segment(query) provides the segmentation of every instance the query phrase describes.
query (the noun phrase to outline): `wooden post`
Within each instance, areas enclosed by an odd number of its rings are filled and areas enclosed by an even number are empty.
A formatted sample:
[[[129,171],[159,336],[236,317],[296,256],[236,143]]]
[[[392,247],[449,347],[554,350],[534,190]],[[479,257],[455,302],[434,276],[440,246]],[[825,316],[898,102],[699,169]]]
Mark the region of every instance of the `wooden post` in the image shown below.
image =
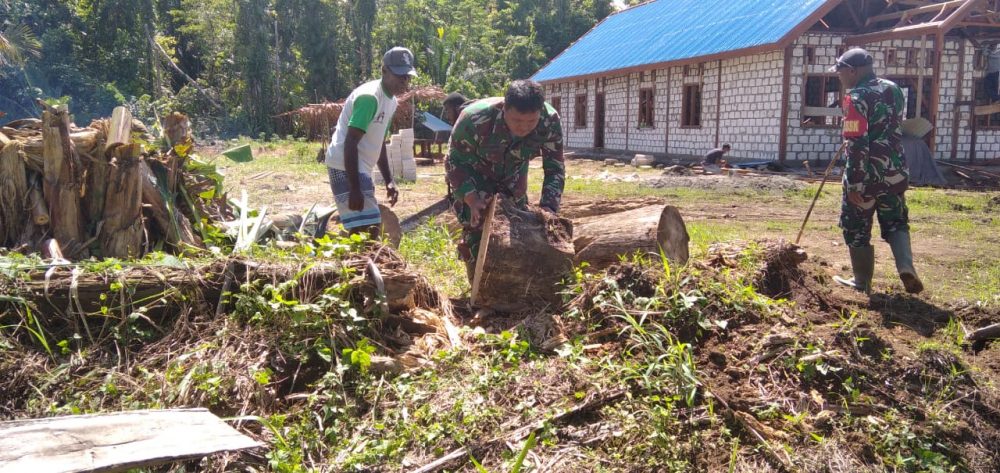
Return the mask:
[[[931,131],[929,135],[929,145],[932,156],[935,156],[937,145],[936,140],[938,123],[937,119],[939,115],[940,99],[941,66],[943,51],[944,35],[940,32],[935,35],[935,54],[933,72],[931,99],[931,106],[929,112],[929,118],[932,125]]]
[[[950,159],[953,161],[957,159],[961,114],[961,103],[963,99],[966,46],[967,40],[963,38],[960,42],[959,49],[959,60],[957,77],[956,98],[954,109],[954,115],[952,127],[952,144],[950,152]]]
[[[664,129],[665,142],[664,149],[665,154],[669,157],[670,119],[670,100],[672,91],[671,90],[671,77],[672,67],[668,66],[666,69],[666,99],[665,108]]]
[[[722,92],[721,87],[722,65],[722,61],[721,59],[717,61],[717,78],[716,101],[716,113],[715,148],[720,148],[720,134],[721,112],[721,98]]]
[[[975,113],[975,103],[972,99],[970,107],[970,117],[971,121],[970,125],[971,131],[971,136],[969,160],[970,164],[974,162],[976,154],[977,138],[977,129],[978,117]]]
[[[784,58],[782,82],[782,95],[779,128],[779,137],[778,152],[779,162],[784,163],[787,157],[787,153],[790,105],[790,87],[791,69],[794,49],[794,45],[788,45],[784,51]]]
[[[630,150],[629,145],[629,139],[631,124],[630,125],[631,109],[631,72],[626,75],[626,98],[625,125],[625,150]],[[606,109],[604,113],[607,113]]]
[[[918,58],[918,65],[917,69],[918,73],[917,88],[916,106],[915,117],[923,117],[922,109],[924,70],[926,66],[925,56],[926,58],[926,35],[921,35],[921,43]]]

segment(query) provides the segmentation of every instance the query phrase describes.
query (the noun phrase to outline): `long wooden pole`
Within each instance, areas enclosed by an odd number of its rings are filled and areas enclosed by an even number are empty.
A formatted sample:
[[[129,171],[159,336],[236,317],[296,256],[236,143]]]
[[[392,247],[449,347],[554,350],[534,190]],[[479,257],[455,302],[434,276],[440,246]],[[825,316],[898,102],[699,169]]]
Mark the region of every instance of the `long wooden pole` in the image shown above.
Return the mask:
[[[498,195],[494,195],[488,208],[486,216],[483,222],[480,243],[474,273],[472,290],[470,300],[470,305],[474,308],[480,286],[490,239],[495,211],[499,197]]]
[[[827,167],[825,171],[819,187],[815,195],[804,219],[802,223],[794,244],[798,245],[800,241],[807,223],[824,186],[829,174],[834,166],[843,154],[846,148],[848,143],[845,141],[841,146],[834,158]]]

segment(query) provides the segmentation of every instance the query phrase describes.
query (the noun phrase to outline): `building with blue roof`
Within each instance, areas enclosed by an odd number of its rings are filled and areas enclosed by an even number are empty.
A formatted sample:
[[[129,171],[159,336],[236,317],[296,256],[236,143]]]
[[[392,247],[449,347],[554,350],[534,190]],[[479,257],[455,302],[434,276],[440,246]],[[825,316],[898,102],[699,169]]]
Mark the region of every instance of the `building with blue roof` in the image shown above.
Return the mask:
[[[726,142],[732,145],[731,157],[764,160],[830,159],[839,147],[841,114],[839,105],[842,92],[836,74],[827,70],[841,52],[856,45],[872,52],[879,75],[899,83],[907,96],[907,118],[924,118],[934,127],[924,138],[936,158],[996,157],[1000,150],[1000,107],[991,108],[981,85],[987,71],[986,50],[999,39],[1000,24],[993,24],[988,2],[981,0],[926,2],[865,2],[856,0],[654,0],[611,14],[531,77],[544,84],[550,101],[560,112],[568,148],[595,148],[671,156],[700,156]]]

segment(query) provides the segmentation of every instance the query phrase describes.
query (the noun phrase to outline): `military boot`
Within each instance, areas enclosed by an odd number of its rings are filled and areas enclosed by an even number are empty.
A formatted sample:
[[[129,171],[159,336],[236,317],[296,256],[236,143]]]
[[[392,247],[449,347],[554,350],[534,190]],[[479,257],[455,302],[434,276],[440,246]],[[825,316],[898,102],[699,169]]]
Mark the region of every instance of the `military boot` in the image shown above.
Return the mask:
[[[886,239],[890,246],[895,260],[897,271],[904,286],[906,291],[913,294],[920,293],[923,289],[923,285],[916,272],[913,264],[913,260],[910,235],[908,230],[890,233]]]
[[[853,288],[868,295],[871,291],[871,285],[874,272],[874,247],[870,245],[865,247],[849,247],[851,261],[853,273],[853,278],[849,279],[842,278],[838,276],[834,276],[834,280],[843,285]]]

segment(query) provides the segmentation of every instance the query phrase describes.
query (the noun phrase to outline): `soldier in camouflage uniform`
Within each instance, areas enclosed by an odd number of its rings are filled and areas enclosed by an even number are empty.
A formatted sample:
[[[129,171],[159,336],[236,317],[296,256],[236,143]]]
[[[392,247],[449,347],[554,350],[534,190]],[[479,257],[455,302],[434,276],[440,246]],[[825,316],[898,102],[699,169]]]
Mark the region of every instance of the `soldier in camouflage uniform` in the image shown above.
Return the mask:
[[[840,283],[866,293],[870,293],[874,267],[874,249],[870,242],[874,216],[877,214],[882,237],[891,247],[899,275],[908,293],[918,293],[924,288],[913,266],[907,207],[904,194],[908,187],[908,174],[901,144],[902,133],[900,126],[904,109],[904,99],[901,89],[893,82],[876,77],[873,71],[871,55],[862,49],[856,48],[845,52],[830,70],[837,72],[847,91],[843,98],[843,136],[847,143],[847,163],[843,178],[844,192],[840,222],[846,244],[849,248],[854,277],[850,279],[834,278]]]
[[[481,235],[482,217],[491,196],[498,194],[511,198],[518,206],[527,207],[528,162],[536,156],[542,155],[544,176],[540,202],[542,208],[554,213],[558,212],[565,180],[562,133],[560,119],[555,109],[544,100],[544,91],[539,83],[528,80],[518,80],[510,84],[504,97],[487,98],[473,102],[463,109],[452,131],[449,154],[446,163],[447,180],[453,196],[453,209],[463,227],[463,239],[458,252],[469,268],[474,264]]]

